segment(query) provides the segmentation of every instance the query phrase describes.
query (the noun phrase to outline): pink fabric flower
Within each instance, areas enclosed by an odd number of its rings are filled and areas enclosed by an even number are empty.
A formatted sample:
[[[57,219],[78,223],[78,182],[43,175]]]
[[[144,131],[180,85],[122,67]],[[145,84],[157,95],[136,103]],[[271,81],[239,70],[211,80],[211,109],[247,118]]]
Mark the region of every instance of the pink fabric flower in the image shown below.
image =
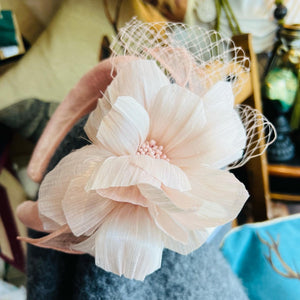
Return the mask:
[[[41,185],[38,204],[40,214],[45,230],[54,231],[52,240],[48,239],[47,247],[58,245],[69,250],[87,253],[95,256],[96,265],[110,272],[143,281],[146,276],[160,268],[163,248],[167,248],[182,254],[187,254],[201,246],[209,235],[209,229],[229,222],[236,217],[248,197],[245,187],[229,172],[221,169],[241,156],[246,143],[246,134],[242,122],[233,107],[234,101],[231,85],[225,82],[218,82],[201,98],[187,89],[171,83],[154,61],[137,59],[121,65],[116,76],[98,103],[97,107],[91,114],[84,128],[92,144],[73,152],[62,159],[55,169],[48,173]]]

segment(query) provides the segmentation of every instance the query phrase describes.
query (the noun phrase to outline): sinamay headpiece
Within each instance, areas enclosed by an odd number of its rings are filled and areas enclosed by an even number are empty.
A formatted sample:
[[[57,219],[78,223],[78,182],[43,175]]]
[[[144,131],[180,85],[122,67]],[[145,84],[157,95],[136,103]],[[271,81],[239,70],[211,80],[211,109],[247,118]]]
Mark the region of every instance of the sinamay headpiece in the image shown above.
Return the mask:
[[[38,204],[39,212],[45,231],[53,231],[47,236],[38,240],[23,239],[33,244],[72,253],[88,253],[95,257],[95,264],[109,272],[140,280],[161,267],[162,249],[167,248],[182,254],[187,254],[200,247],[206,240],[214,227],[227,223],[236,217],[248,197],[245,187],[228,170],[242,165],[255,155],[257,149],[269,145],[273,127],[258,111],[246,106],[234,107],[234,97],[241,89],[247,77],[249,63],[242,50],[236,47],[230,40],[221,38],[216,32],[174,23],[145,24],[134,19],[122,29],[112,44],[112,72],[113,80],[99,100],[96,108],[90,115],[84,129],[92,144],[71,153],[62,159],[54,169],[45,176],[40,188]],[[266,145],[262,143],[262,129],[267,129]]]

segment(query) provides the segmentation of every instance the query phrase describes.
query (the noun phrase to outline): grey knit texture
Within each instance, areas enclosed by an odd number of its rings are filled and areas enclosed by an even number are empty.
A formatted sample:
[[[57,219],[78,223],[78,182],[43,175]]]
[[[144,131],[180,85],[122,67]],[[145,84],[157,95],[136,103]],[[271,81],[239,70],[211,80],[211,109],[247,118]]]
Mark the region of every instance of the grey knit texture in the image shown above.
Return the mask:
[[[206,244],[189,255],[185,256],[164,249],[161,269],[146,277],[144,282],[126,279],[105,271],[94,265],[94,258],[88,255],[75,256],[44,249],[28,246],[28,263],[27,268],[28,280],[27,284],[28,300],[43,299],[47,300],[72,299],[76,300],[109,299],[137,300],[148,299],[170,299],[174,300],[178,299],[227,300],[241,300],[248,299],[239,280],[233,273],[217,247],[213,244]],[[86,118],[75,126],[62,143],[51,162],[48,171],[52,169],[61,158],[73,150],[86,144],[85,135],[82,129]],[[39,237],[40,233],[30,231],[31,237]]]

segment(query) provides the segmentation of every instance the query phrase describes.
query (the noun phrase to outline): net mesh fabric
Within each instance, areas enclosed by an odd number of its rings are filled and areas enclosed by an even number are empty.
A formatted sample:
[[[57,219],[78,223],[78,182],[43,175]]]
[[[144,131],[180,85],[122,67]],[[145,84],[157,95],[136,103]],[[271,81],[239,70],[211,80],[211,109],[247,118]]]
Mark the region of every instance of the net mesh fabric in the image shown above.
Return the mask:
[[[159,66],[168,77],[170,81],[188,89],[200,96],[204,95],[213,85],[219,81],[231,82],[232,90],[235,96],[241,91],[243,86],[249,78],[250,64],[249,58],[245,56],[243,49],[235,46],[234,42],[230,39],[222,37],[219,33],[213,30],[207,30],[198,26],[190,26],[185,24],[179,23],[157,22],[159,23],[143,23],[135,18],[121,28],[118,34],[111,43],[112,55],[112,64],[115,68],[114,58],[118,56],[134,56],[139,58],[156,60]],[[240,167],[253,157],[257,156],[264,152],[268,145],[274,141],[276,134],[273,125],[258,111],[246,105],[239,105],[236,108],[246,129],[247,141],[243,156],[237,161],[230,165],[228,169]]]
[[[241,104],[234,107],[239,114],[246,131],[247,140],[247,144],[244,150],[243,156],[238,160],[232,163],[227,169],[233,169],[238,168],[247,163],[250,159],[258,156],[262,154],[266,151],[267,147],[275,141],[276,137],[276,131],[272,123],[262,114],[258,110],[246,105]]]
[[[231,81],[234,94],[237,95],[240,91],[247,78],[243,75],[249,71],[249,60],[245,55],[243,49],[234,45],[233,41],[227,38],[223,38],[219,33],[213,30],[208,31],[198,26],[190,26],[180,23],[166,23],[162,22],[154,23],[143,23],[135,18],[120,29],[118,36],[112,41],[111,48],[114,56],[125,55],[136,56],[146,59],[153,59],[157,60],[160,66],[164,70],[168,77],[177,83],[201,94],[205,93],[214,83],[220,80]],[[180,83],[175,80],[180,77]],[[184,74],[177,74],[182,70]],[[193,83],[197,80],[197,86]]]

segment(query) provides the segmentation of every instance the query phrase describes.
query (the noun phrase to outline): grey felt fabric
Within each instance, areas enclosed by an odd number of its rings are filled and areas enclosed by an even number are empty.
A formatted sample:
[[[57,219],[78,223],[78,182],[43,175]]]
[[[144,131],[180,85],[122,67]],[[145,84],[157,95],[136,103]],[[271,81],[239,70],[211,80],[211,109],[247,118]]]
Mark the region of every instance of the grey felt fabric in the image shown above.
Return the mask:
[[[46,125],[54,111],[58,105],[57,103],[49,103],[45,102],[35,99],[27,99],[21,101],[2,110],[0,110],[0,123],[16,131],[26,138],[36,143]]]
[[[61,253],[51,250],[37,248],[33,246],[28,246],[27,282],[28,300],[44,299],[48,300],[71,299],[77,300],[110,299],[138,300],[145,299],[175,299],[232,300],[241,300],[248,299],[239,280],[233,273],[217,247],[212,243],[203,246],[188,256],[183,256],[168,250],[164,250],[161,269],[146,277],[144,282],[130,280],[107,272],[95,266],[93,257],[86,255],[75,256]],[[52,169],[60,159],[71,151],[86,144],[85,135],[82,129],[85,119],[76,125],[62,143],[50,164],[48,171]],[[37,237],[42,234],[30,230],[30,236]]]

